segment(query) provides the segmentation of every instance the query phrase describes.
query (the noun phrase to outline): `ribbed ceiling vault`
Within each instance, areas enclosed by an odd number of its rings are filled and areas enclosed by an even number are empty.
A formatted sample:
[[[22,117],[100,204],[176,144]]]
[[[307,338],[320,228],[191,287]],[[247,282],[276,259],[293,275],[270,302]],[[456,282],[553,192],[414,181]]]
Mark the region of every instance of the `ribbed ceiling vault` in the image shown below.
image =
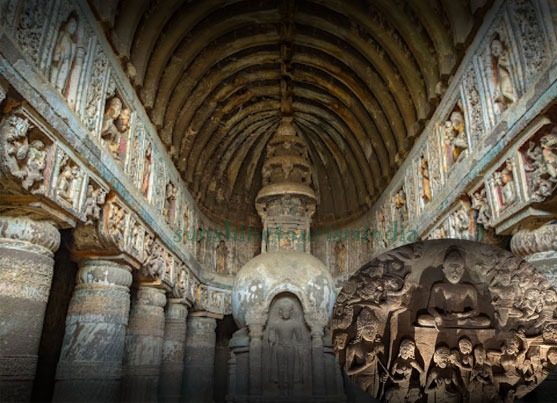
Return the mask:
[[[266,143],[279,124],[286,86],[297,132],[307,141],[315,171],[313,181],[321,201],[315,217],[318,226],[345,223],[365,214],[391,178],[439,101],[439,92],[458,65],[486,10],[489,0],[422,0],[404,1],[382,0],[222,0],[168,0],[164,1],[132,0],[92,1],[100,18],[108,25],[109,37],[124,64],[131,63],[137,72],[132,81],[191,192],[205,213],[219,222],[227,220],[252,226],[260,224],[254,208],[255,196],[261,186],[261,169]]]

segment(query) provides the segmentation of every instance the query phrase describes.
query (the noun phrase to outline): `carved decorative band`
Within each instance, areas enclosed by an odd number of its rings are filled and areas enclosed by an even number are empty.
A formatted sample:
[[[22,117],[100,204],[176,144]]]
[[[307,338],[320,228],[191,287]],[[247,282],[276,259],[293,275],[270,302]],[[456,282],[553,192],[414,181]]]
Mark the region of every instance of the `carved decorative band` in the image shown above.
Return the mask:
[[[128,266],[105,260],[86,260],[80,264],[77,279],[78,284],[94,284],[110,286],[114,285],[128,287],[132,284],[133,278]]]

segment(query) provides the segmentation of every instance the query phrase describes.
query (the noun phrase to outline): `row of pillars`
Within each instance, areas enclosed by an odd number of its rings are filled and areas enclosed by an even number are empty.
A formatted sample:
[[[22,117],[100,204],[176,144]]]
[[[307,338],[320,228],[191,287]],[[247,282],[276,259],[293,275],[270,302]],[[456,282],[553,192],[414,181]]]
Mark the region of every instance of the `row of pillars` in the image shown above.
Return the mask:
[[[108,260],[90,258],[80,261],[75,287],[67,314],[64,340],[57,368],[53,401],[119,401],[148,402],[211,401],[214,358],[216,319],[189,313],[187,307],[180,299],[167,298],[164,290],[148,286],[133,287],[134,298],[130,305],[130,293],[133,279],[130,267]],[[54,253],[60,244],[60,233],[51,223],[20,217],[0,217],[0,401],[30,401],[37,366],[39,345],[54,267]]]

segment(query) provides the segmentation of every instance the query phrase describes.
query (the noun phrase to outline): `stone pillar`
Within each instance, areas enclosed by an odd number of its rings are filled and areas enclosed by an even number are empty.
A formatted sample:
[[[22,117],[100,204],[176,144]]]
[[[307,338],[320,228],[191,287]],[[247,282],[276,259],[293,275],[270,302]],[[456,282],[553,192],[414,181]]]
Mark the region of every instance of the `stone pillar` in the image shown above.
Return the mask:
[[[252,399],[262,395],[262,341],[264,324],[255,323],[249,325],[249,334],[250,338],[249,349],[249,394]]]
[[[157,402],[158,384],[162,354],[165,320],[163,307],[166,303],[165,290],[144,286],[140,286],[130,312],[130,318],[125,343],[124,374],[122,384],[122,400],[130,402]]]
[[[60,243],[60,233],[51,223],[44,221],[35,221],[29,218],[0,216],[0,401],[30,401],[38,357],[38,351],[46,306],[50,290],[54,264],[53,255]]]
[[[193,314],[188,316],[187,325],[186,345],[184,365],[182,402],[213,402],[213,383],[214,363],[216,336],[216,319],[204,316],[200,316]]]
[[[130,299],[129,288],[132,282],[132,276],[130,267],[107,260],[95,259],[85,259],[80,262],[75,288],[67,314],[65,335],[61,354],[57,369],[54,401],[84,401],[111,402],[118,401],[124,350],[124,344],[129,313]]]
[[[323,336],[324,336],[323,326],[316,325],[311,327],[312,349],[312,380],[313,396],[326,396],[325,384],[324,359]]]
[[[184,351],[186,335],[186,318],[188,313],[187,308],[181,299],[169,299],[166,308],[166,319],[163,344],[159,394],[161,402],[180,402],[184,362]]]

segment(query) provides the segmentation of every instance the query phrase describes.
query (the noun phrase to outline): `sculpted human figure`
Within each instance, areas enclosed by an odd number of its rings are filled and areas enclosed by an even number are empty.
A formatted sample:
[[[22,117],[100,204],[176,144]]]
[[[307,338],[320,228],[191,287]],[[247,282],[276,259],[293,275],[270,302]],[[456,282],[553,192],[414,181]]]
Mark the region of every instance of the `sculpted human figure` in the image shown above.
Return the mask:
[[[86,224],[91,224],[95,220],[100,219],[101,206],[105,201],[106,191],[100,187],[96,189],[90,183],[87,188],[86,199],[84,205],[84,214],[87,219]]]
[[[502,268],[497,271],[489,287],[492,301],[491,302],[495,310],[494,316],[500,327],[506,326],[509,318],[518,318],[523,316],[523,312],[515,307],[515,300],[517,293],[517,287],[512,281],[511,267],[517,267],[512,260],[507,260]]]
[[[470,403],[471,402],[485,403],[493,401],[490,396],[496,388],[494,386],[493,372],[490,364],[487,360],[486,352],[483,345],[479,345],[474,348],[474,365],[471,372],[468,386]]]
[[[468,386],[470,378],[470,374],[474,365],[474,361],[472,353],[473,351],[473,346],[471,341],[468,337],[464,336],[459,339],[458,344],[458,350],[452,351],[449,360],[454,366],[460,370],[460,375],[463,382],[463,386],[466,388]]]
[[[472,204],[472,208],[477,211],[477,217],[476,219],[477,223],[484,225],[488,224],[491,217],[491,211],[487,201],[486,192],[485,188],[482,188],[479,192],[473,193],[471,198]]]
[[[464,261],[458,249],[449,248],[446,253],[443,264],[444,281],[434,283],[430,291],[427,309],[427,313],[418,317],[418,324],[423,326],[446,327],[482,328],[490,326],[490,319],[479,311],[478,302],[478,292],[475,286],[471,284],[460,282],[465,272]]]
[[[448,347],[442,346],[438,346],[435,351],[433,357],[433,361],[435,365],[430,371],[426,380],[425,391],[430,397],[430,402],[441,403],[459,403],[464,392],[463,388],[458,376],[457,372],[450,362],[450,351]]]
[[[121,134],[115,123],[115,121],[119,118],[122,111],[122,101],[116,95],[108,100],[106,109],[103,118],[101,129],[101,136],[107,143],[109,149],[114,157],[114,158],[119,159],[118,149],[120,145]]]
[[[303,334],[302,324],[294,318],[294,303],[288,299],[283,299],[276,302],[279,305],[277,318],[269,323],[267,338],[271,351],[271,378],[273,382],[277,384],[281,395],[285,395],[292,396],[295,384],[303,381],[303,375],[302,340]]]
[[[494,64],[494,68],[496,76],[494,78],[495,88],[494,101],[500,105],[501,111],[504,110],[505,106],[516,101],[517,97],[514,88],[511,72],[512,67],[507,49],[500,40],[496,38],[491,42],[490,49]]]
[[[77,29],[77,21],[76,17],[71,15],[62,27],[58,34],[51,61],[50,77],[50,81],[59,92],[63,93],[66,87],[67,83],[74,61],[77,49],[75,36]]]
[[[497,385],[506,384],[513,388],[522,378],[520,370],[522,367],[526,358],[526,353],[528,350],[528,342],[524,333],[524,329],[519,329],[519,332],[514,332],[504,341],[500,352],[490,352],[493,361],[499,364],[503,372],[494,376],[494,379]]]
[[[388,389],[385,395],[386,400],[390,402],[404,402],[408,395],[411,386],[412,376],[415,370],[421,376],[424,370],[415,358],[415,344],[413,340],[405,339],[401,343],[399,349],[399,353],[392,366],[390,374],[391,374],[390,378],[394,384],[391,388]],[[419,382],[415,386],[419,386]]]
[[[466,139],[466,135],[463,116],[461,112],[455,109],[451,114],[445,125],[445,143],[452,147],[452,163],[456,162],[465,150],[469,147]]]
[[[358,386],[372,396],[376,396],[378,391],[380,380],[378,370],[379,354],[384,352],[384,347],[380,335],[378,334],[379,324],[373,313],[367,310],[362,310],[358,316],[356,323],[356,336],[349,344],[346,349],[345,371],[347,375],[352,377]]]
[[[44,150],[44,143],[39,140],[33,140],[29,146],[27,154],[27,158],[25,178],[22,182],[24,189],[28,190],[37,182],[43,181],[43,171],[46,166],[46,150]],[[39,192],[42,189],[38,189]]]
[[[145,151],[144,160],[144,166],[143,177],[141,187],[141,192],[146,199],[149,191],[151,172],[152,168],[152,147],[150,143]]]
[[[431,193],[430,178],[428,162],[422,154],[420,160],[420,168],[422,188],[422,194],[421,196],[425,203],[431,201]]]

